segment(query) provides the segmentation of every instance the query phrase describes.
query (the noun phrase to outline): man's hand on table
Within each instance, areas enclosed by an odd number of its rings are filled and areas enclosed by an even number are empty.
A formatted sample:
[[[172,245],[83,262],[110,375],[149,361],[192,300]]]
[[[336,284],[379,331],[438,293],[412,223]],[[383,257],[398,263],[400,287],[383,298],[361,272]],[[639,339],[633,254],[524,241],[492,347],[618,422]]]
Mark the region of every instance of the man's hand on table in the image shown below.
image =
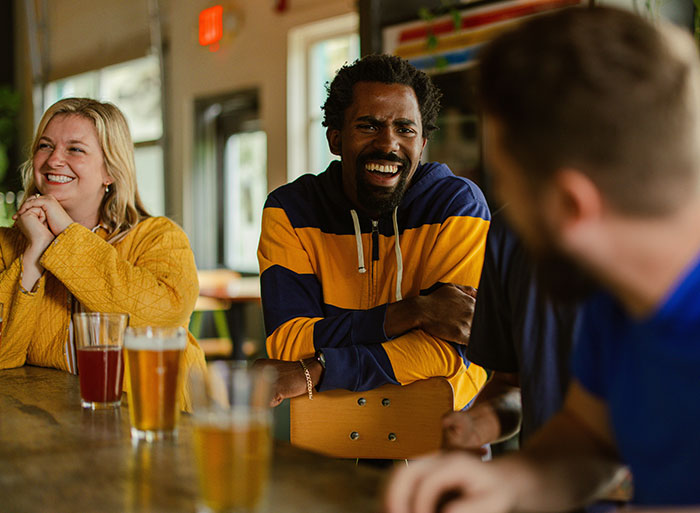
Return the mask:
[[[308,392],[307,382],[304,370],[299,361],[287,361],[271,359],[259,359],[254,363],[254,367],[271,367],[276,371],[277,377],[274,388],[270,405],[274,407],[280,404],[284,399],[291,398],[307,394]],[[314,357],[303,359],[309,371],[313,386],[315,386],[319,383],[323,369],[318,361]]]
[[[451,284],[445,284],[430,294],[406,299],[388,306],[385,321],[385,333],[392,338],[414,329],[421,329],[437,338],[461,344],[468,345],[476,300],[476,288]]]
[[[432,513],[440,511],[449,511],[453,513],[505,513],[513,510],[517,504],[517,498],[509,481],[510,473],[498,462],[483,463],[479,457],[461,452],[451,452],[429,456],[412,462],[408,467],[397,467],[392,476],[385,497],[385,513]]]

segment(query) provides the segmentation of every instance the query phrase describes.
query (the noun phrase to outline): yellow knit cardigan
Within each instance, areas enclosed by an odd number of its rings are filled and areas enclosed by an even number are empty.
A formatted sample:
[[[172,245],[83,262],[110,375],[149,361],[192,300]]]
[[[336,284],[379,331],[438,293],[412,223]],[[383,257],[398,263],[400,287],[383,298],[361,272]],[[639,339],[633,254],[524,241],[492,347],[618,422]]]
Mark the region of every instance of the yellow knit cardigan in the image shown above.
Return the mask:
[[[17,228],[0,228],[0,301],[4,308],[0,347],[0,369],[14,368],[27,364],[69,370],[64,347],[68,336],[72,301],[77,299],[88,311],[129,313],[131,326],[187,326],[198,294],[198,283],[194,258],[186,235],[175,223],[165,217],[152,217],[141,221],[120,240],[112,244],[105,241],[106,231],[100,228],[95,233],[74,222],[53,241],[45,251],[40,262],[46,270],[31,292],[24,291],[20,285],[22,266],[21,257],[28,241]],[[185,355],[185,377],[194,366],[204,370],[204,353],[190,333]],[[179,399],[180,405],[187,410],[191,409],[189,386],[184,386]]]

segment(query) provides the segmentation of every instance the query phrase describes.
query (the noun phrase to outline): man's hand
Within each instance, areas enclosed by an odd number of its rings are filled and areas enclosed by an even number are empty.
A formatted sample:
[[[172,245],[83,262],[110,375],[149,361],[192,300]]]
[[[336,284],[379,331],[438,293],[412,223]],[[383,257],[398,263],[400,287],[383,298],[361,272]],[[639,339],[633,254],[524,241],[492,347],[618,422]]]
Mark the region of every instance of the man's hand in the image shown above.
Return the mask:
[[[476,301],[476,288],[451,284],[446,284],[427,296],[420,296],[416,298],[420,311],[420,320],[419,327],[428,333],[438,338],[457,343],[467,345],[469,340]]]
[[[466,411],[453,411],[446,414],[442,419],[443,437],[442,442],[443,448],[453,450],[464,450],[469,451],[479,456],[484,456],[489,451],[483,446],[496,438],[488,435],[491,430],[498,435],[500,428],[496,419],[490,418],[494,415],[487,416],[479,415],[479,408],[474,408]],[[495,426],[484,426],[484,423],[495,423]]]
[[[421,329],[437,338],[466,345],[469,340],[476,298],[476,288],[452,284],[445,284],[429,295],[413,297],[388,305],[385,318],[384,332],[390,337],[398,336],[414,329]]]
[[[254,367],[271,367],[277,372],[277,378],[274,387],[270,406],[274,407],[278,405],[285,399],[299,396],[307,394],[308,390],[306,378],[304,371],[299,361],[288,361],[269,359],[259,359],[254,363]],[[309,370],[313,386],[317,385],[320,380],[322,370],[321,365],[317,362],[315,358],[308,358],[303,360]]]
[[[413,462],[408,467],[399,467],[390,480],[385,499],[386,513],[433,513],[437,512],[450,513],[504,513],[512,510],[516,505],[516,498],[506,480],[506,476],[495,463],[483,463],[478,457],[463,453],[455,452],[443,455],[437,455]]]
[[[522,414],[521,398],[518,373],[505,373],[496,371],[491,377],[479,394],[470,408],[466,411],[450,412],[443,417],[443,448],[469,450],[481,454],[480,450],[483,445],[508,439],[519,431]]]

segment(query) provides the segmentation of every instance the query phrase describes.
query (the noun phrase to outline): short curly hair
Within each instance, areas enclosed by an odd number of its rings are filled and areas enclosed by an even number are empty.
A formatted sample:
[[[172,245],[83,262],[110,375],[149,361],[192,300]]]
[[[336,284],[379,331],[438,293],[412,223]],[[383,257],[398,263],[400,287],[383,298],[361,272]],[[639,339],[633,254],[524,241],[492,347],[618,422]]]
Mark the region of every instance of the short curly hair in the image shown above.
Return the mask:
[[[421,115],[423,137],[428,137],[437,127],[436,122],[440,107],[440,99],[442,94],[427,74],[417,69],[406,60],[396,56],[382,54],[367,56],[341,68],[331,83],[327,86],[328,96],[322,108],[324,112],[323,126],[334,129],[340,130],[343,124],[345,111],[353,103],[353,93],[354,85],[359,82],[378,82],[388,84],[399,84],[406,85],[412,88],[416,95]]]

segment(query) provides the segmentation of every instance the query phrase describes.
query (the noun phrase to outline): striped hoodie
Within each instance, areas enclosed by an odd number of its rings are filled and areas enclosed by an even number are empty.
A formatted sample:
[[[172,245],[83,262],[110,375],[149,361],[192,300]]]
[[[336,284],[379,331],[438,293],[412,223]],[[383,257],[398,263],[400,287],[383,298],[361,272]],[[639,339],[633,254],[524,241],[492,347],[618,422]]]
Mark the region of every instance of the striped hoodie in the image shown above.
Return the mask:
[[[258,251],[263,309],[269,357],[277,359],[294,360],[311,356],[322,348],[327,365],[318,391],[342,388],[355,391],[368,390],[388,383],[405,385],[417,380],[437,376],[445,376],[454,388],[455,410],[465,407],[486,381],[486,371],[466,359],[466,346],[443,341],[421,330],[414,330],[393,338],[388,337],[383,329],[387,305],[401,299],[429,293],[445,282],[477,287],[481,272],[490,215],[484,196],[475,184],[454,174],[444,164],[432,163],[419,165],[401,203],[393,212],[375,220],[356,210],[343,191],[341,163],[335,160],[318,176],[309,173],[269,194],[263,211],[262,230]],[[446,317],[460,312],[445,312]]]

